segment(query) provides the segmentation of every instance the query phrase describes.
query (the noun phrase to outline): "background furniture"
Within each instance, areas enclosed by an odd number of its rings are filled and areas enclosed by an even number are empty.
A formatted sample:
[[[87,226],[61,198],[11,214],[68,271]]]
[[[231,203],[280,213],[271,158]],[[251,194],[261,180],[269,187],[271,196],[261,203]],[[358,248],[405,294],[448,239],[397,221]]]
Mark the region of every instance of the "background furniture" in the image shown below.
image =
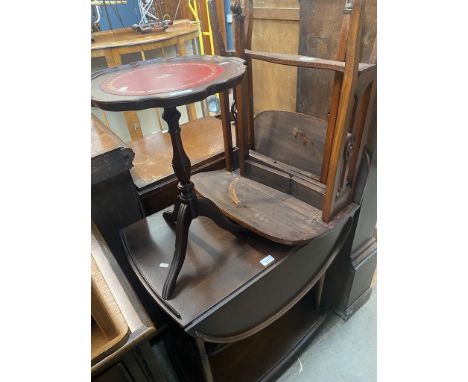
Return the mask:
[[[372,291],[371,286],[377,263],[377,241],[374,235],[377,219],[377,146],[376,109],[374,109],[373,122],[366,145],[366,149],[369,160],[365,178],[362,179],[361,191],[356,200],[360,205],[349,241],[330,268],[324,288],[324,303],[344,319],[350,318],[370,297]]]
[[[153,33],[137,34],[130,28],[125,28],[93,33],[94,40],[91,46],[91,58],[105,58],[108,67],[114,67],[122,65],[122,56],[128,54],[135,53],[139,54],[142,61],[146,60],[145,52],[161,49],[163,57],[165,54],[165,48],[176,46],[178,56],[183,56],[187,55],[187,49],[186,44],[193,41],[198,37],[199,31],[199,26],[186,20],[178,20],[164,32],[160,33]],[[130,136],[133,141],[143,136],[139,119],[135,111],[129,111],[124,113],[125,118]],[[197,119],[196,106],[190,103],[187,107],[188,116],[190,121]],[[196,51],[195,44],[192,51]],[[160,120],[160,116],[158,113],[158,119]]]
[[[124,253],[119,234],[119,230],[143,217],[138,196],[129,171],[135,154],[112,131],[104,126],[96,117],[91,115],[91,216],[94,223],[97,227],[126,275],[130,274],[129,266]]]
[[[91,250],[93,269],[93,273],[98,279],[94,286],[98,295],[106,294],[104,302],[112,304],[111,310],[119,313],[121,323],[126,329],[123,337],[121,336],[111,344],[103,344],[103,341],[92,341],[95,345],[99,342],[102,351],[93,363],[91,370],[93,381],[149,381],[160,380],[161,373],[150,348],[149,341],[156,333],[156,329],[127,280],[98,230],[93,223],[91,233]],[[108,327],[111,323],[105,320],[100,320],[101,324]],[[98,334],[99,330],[92,330],[92,337]],[[95,316],[99,320],[98,316],[101,312],[94,310]],[[104,292],[101,287],[108,290]]]
[[[128,339],[129,331],[128,325],[119,308],[107,284],[95,262],[93,257],[91,257],[91,364],[94,364],[111,353]]]

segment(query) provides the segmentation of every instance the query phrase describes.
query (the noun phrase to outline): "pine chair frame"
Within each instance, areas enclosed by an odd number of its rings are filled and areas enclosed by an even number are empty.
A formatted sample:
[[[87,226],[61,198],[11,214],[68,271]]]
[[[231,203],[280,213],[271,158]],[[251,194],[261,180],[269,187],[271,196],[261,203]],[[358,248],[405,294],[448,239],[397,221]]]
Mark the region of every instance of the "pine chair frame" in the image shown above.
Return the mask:
[[[322,221],[328,222],[353,200],[359,167],[371,119],[371,114],[376,96],[376,64],[359,63],[361,43],[361,35],[362,23],[366,0],[353,0],[351,10],[350,1],[346,2],[344,18],[340,34],[340,45],[336,60],[331,60],[305,56],[253,51],[251,45],[253,20],[252,13],[252,0],[244,0],[242,6],[240,1],[231,1],[231,8],[234,18],[235,42],[235,55],[247,61],[248,70],[242,82],[235,90],[237,110],[237,145],[239,149],[239,169],[241,175],[257,180],[252,174],[262,172],[262,179],[278,177],[278,171],[286,171],[292,175],[301,175],[301,187],[306,187],[309,201],[311,193],[322,202]],[[252,60],[259,60],[281,65],[330,70],[335,71],[330,107],[321,173],[314,175],[268,159],[255,152],[254,130]],[[226,153],[232,153],[232,140],[230,145],[226,146]],[[229,159],[228,171],[232,168],[232,160]],[[231,156],[227,154],[226,161]]]

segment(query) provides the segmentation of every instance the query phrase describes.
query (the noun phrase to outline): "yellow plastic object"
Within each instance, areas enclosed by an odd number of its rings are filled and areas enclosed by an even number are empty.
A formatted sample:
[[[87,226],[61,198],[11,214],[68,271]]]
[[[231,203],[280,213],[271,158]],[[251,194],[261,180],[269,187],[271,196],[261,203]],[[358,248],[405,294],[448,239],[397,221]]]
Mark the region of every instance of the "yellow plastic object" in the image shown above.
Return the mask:
[[[188,0],[188,5],[190,10],[196,21],[200,27],[199,41],[200,47],[200,51],[201,55],[205,55],[205,49],[203,40],[203,36],[209,36],[211,54],[214,54],[214,44],[211,23],[209,9],[208,0],[204,0],[206,8],[208,24],[208,31],[201,31],[201,25],[198,12],[198,7],[197,0]]]

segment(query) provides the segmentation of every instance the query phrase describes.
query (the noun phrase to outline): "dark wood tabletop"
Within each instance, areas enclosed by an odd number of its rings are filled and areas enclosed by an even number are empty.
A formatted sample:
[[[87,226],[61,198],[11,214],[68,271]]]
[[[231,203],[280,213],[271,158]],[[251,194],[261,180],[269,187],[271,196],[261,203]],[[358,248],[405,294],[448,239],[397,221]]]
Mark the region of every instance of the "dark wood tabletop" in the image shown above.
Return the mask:
[[[166,59],[159,59],[143,61],[106,69],[96,72],[92,76],[92,105],[105,110],[114,111],[140,110],[155,107],[174,107],[200,101],[211,95],[236,86],[241,80],[246,70],[245,61],[236,57],[206,56],[191,56]]]

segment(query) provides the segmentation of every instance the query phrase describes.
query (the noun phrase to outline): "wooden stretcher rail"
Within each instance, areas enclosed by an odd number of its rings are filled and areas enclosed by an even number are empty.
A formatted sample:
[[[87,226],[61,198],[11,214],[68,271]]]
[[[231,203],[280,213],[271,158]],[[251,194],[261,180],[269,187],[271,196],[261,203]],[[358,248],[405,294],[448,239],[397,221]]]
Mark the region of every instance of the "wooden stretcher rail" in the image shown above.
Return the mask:
[[[261,52],[249,50],[245,50],[245,55],[249,58],[283,65],[331,70],[339,72],[344,72],[345,68],[345,62],[332,60],[322,59],[314,57],[279,53]],[[375,65],[373,64],[361,63],[360,62],[358,72],[367,70]]]

